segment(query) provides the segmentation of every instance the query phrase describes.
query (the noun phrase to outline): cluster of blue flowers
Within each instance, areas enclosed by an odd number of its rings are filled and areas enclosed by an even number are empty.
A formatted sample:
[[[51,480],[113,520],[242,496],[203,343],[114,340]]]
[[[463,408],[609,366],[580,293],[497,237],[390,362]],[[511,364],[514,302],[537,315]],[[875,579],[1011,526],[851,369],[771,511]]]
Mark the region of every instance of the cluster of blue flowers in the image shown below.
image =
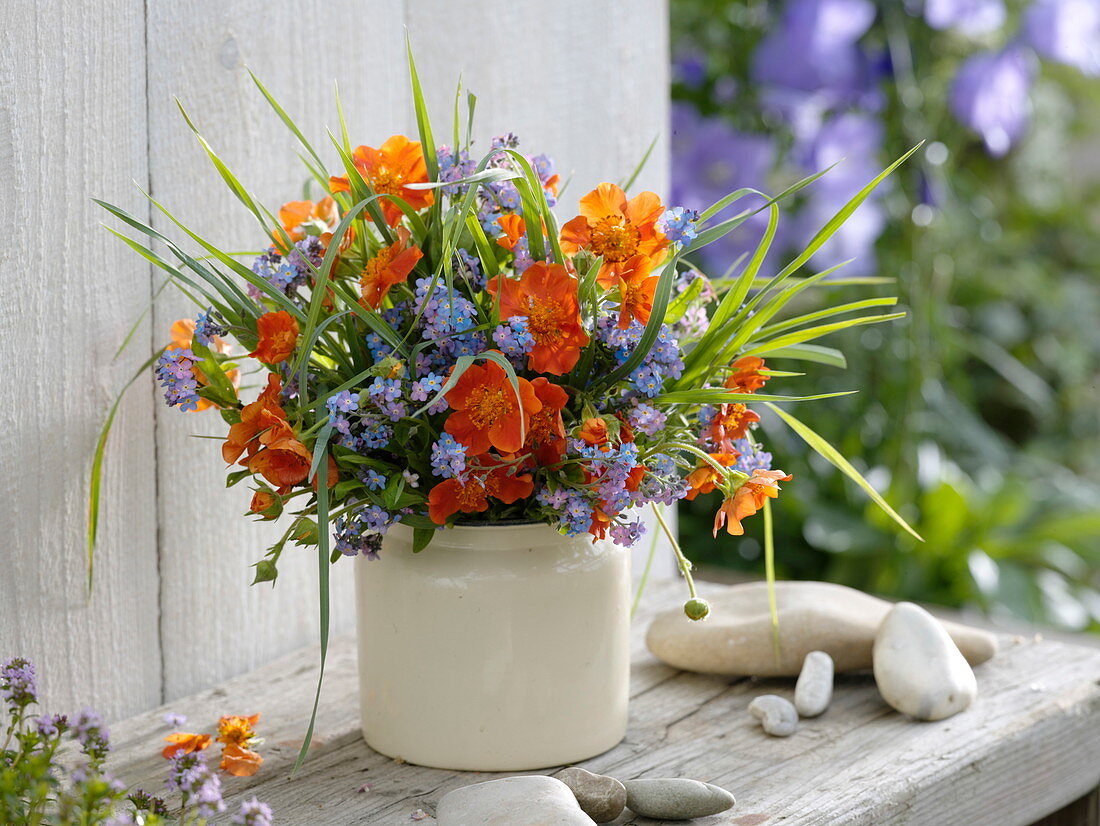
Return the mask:
[[[458,357],[478,354],[485,348],[486,340],[483,332],[470,330],[475,326],[477,310],[471,301],[458,293],[449,291],[443,281],[437,280],[433,286],[433,278],[425,277],[416,280],[416,297],[413,310],[420,315],[424,339],[436,341],[438,346],[434,355],[426,356],[422,365],[429,370],[441,369]],[[419,360],[416,368],[422,368]]]
[[[413,382],[410,391],[410,400],[418,402],[428,402],[435,398],[442,389],[446,380],[444,376],[428,370],[424,376]],[[448,405],[445,398],[442,397],[431,403],[427,409],[429,413],[434,414],[446,410]]]
[[[228,335],[228,327],[220,317],[214,312],[211,307],[197,315],[193,338],[204,346],[210,347],[214,342],[214,338]]]
[[[435,475],[445,478],[454,478],[463,479],[466,468],[466,447],[455,440],[451,434],[444,432],[432,446],[431,463]]]
[[[535,342],[533,337],[529,331],[528,319],[524,316],[514,316],[496,327],[492,334],[493,340],[504,354],[518,367],[523,366],[529,353],[534,346]]]
[[[658,409],[650,405],[636,401],[634,405],[626,411],[627,422],[634,430],[651,437],[657,435],[665,426],[667,419],[667,415]]]
[[[733,447],[740,454],[738,459],[732,467],[737,470],[751,476],[755,470],[770,470],[772,466],[772,454],[763,450],[763,446],[747,438],[733,440]]]
[[[695,225],[699,218],[699,212],[680,206],[666,210],[658,220],[657,227],[673,244],[687,244],[697,237]]]
[[[380,415],[364,411],[360,409],[361,394],[345,390],[328,397],[326,401],[330,424],[339,435],[336,441],[339,445],[355,451],[384,448],[389,442],[393,433],[392,429]],[[395,406],[391,403],[391,412]]]
[[[166,403],[170,406],[179,406],[182,411],[196,411],[200,398],[197,393],[198,381],[193,368],[196,357],[191,348],[172,348],[164,351],[158,359],[155,368],[155,376],[163,388]]]
[[[658,396],[666,380],[679,378],[684,368],[678,341],[668,325],[663,324],[653,345],[642,363],[630,374],[634,392],[647,398]],[[634,319],[626,329],[618,328],[615,317],[604,315],[597,322],[597,336],[612,351],[619,365],[625,362],[638,347],[645,327]]]
[[[362,555],[372,560],[377,559],[382,537],[388,529],[399,517],[374,504],[362,504],[335,518],[333,522],[335,549],[345,556],[353,556]]]
[[[253,260],[251,268],[254,273],[288,296],[292,295],[298,288],[308,283],[314,270],[320,267],[323,259],[324,247],[319,237],[309,236],[297,242],[286,256],[281,255],[275,247],[271,247]],[[253,284],[248,284],[248,290],[251,297],[259,301],[263,296],[263,292]]]

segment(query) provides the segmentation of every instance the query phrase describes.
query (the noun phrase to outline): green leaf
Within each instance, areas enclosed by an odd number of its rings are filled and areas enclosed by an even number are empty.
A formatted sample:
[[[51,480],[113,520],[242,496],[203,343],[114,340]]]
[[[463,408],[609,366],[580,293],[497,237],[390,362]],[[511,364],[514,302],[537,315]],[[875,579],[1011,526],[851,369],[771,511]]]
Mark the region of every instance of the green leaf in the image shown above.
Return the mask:
[[[235,471],[228,473],[226,479],[226,488],[232,487],[253,474],[249,469],[242,469],[244,470]]]
[[[413,552],[418,553],[426,548],[430,544],[437,531],[433,528],[413,527]]]
[[[811,344],[804,344],[800,345],[794,345],[758,352],[757,356],[765,356],[770,359],[788,359],[806,361],[844,369],[848,368],[846,358],[842,352],[834,348]]]
[[[94,552],[97,535],[103,463],[107,441],[115,418],[124,395],[131,385],[153,365],[164,351],[163,347],[139,367],[115,397],[96,443],[90,474],[86,570],[88,593],[92,592],[94,565]]]
[[[794,416],[771,403],[765,403],[774,412],[808,445],[852,480],[893,520],[903,529],[917,539],[923,541],[922,537],[901,517],[839,451],[809,427]]]
[[[326,664],[330,629],[330,582],[329,535],[328,462],[318,460],[325,455],[327,439],[318,438],[314,451],[313,463],[316,467],[317,490],[318,570],[319,583],[320,659],[318,679],[312,712],[304,739],[291,774],[292,778],[296,775],[307,755],[314,731]],[[327,412],[319,411],[317,420],[327,422]]]
[[[772,402],[799,402],[819,400],[851,395],[859,391],[842,391],[803,396],[787,396],[752,393],[738,393],[721,388],[698,388],[694,389],[673,390],[656,397],[655,402],[670,404],[698,403],[705,404]]]
[[[907,313],[900,312],[881,315],[861,317],[791,332],[763,342],[757,346],[749,349],[742,354],[743,356],[760,355],[766,350],[809,341],[837,331],[853,327],[886,322],[904,318]]]

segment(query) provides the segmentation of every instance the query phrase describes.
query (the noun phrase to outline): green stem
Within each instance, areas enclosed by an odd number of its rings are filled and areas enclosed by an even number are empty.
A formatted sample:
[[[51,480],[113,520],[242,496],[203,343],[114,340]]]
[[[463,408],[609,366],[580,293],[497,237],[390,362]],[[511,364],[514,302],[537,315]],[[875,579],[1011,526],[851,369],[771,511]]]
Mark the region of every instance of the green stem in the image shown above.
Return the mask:
[[[774,656],[778,665],[781,654],[779,632],[779,621],[775,588],[775,571],[773,526],[770,500],[765,499],[763,509],[764,516],[765,562],[769,608],[771,619]]]
[[[660,510],[654,503],[650,505],[660,526],[669,540],[677,558],[679,570],[686,580],[691,600],[697,598],[696,588],[691,574],[692,564],[684,555],[678,542],[666,522]]]
[[[655,556],[658,536],[656,530],[652,537],[650,547],[645,564],[632,605],[630,615],[632,620],[636,613],[650,574],[653,560]]]

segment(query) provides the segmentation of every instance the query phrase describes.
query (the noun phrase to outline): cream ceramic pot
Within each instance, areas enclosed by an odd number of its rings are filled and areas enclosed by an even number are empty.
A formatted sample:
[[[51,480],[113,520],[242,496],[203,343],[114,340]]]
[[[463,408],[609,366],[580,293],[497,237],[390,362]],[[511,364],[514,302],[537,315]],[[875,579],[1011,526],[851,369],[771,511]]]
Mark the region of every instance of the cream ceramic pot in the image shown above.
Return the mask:
[[[378,561],[356,560],[361,716],[364,739],[378,752],[416,764],[457,770],[520,771],[578,762],[615,746],[626,733],[629,680],[630,553],[607,540],[562,536],[545,524],[464,526],[438,531],[426,550],[413,554],[411,528],[395,524],[385,536]]]

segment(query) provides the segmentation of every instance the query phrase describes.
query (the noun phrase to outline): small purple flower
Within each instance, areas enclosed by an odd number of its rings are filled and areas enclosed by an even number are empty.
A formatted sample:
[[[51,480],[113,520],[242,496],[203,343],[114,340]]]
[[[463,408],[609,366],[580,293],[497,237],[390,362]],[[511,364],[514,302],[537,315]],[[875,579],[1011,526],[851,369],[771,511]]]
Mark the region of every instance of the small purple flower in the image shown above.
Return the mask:
[[[227,335],[229,329],[217,315],[212,308],[208,309],[198,315],[195,321],[194,339],[204,346],[210,347],[214,343],[213,338]]]
[[[466,447],[455,440],[451,434],[444,432],[432,446],[431,465],[435,474],[444,478],[463,478],[466,468]]]
[[[36,729],[41,736],[45,738],[54,737],[65,728],[67,721],[64,715],[54,715],[46,714],[39,717],[35,720]]]
[[[680,54],[672,60],[672,72],[674,80],[692,89],[697,89],[703,86],[707,78],[707,70],[704,58],[697,54]]]
[[[197,410],[197,406],[200,399],[197,392],[198,381],[192,368],[197,358],[190,348],[172,348],[164,351],[158,359],[155,370],[155,375],[163,388],[166,403],[170,406],[178,406],[182,412]]]
[[[500,347],[501,351],[515,363],[520,362],[529,354],[535,343],[534,339],[529,330],[527,316],[514,316],[495,328],[492,335],[494,341]]]
[[[232,818],[232,823],[236,826],[273,826],[273,813],[269,806],[259,801],[255,796],[243,802],[238,813]]]
[[[1024,39],[1043,57],[1073,66],[1085,74],[1092,76],[1100,76],[1100,3],[1095,0],[1034,0],[1026,11],[1023,20]]]
[[[0,693],[9,704],[15,707],[23,707],[37,701],[37,684],[35,667],[29,660],[19,657],[6,660],[0,668]]]
[[[672,243],[687,244],[697,237],[697,232],[695,228],[695,223],[699,218],[699,213],[694,210],[688,210],[681,206],[678,206],[665,211],[658,220],[657,227]]]
[[[166,782],[170,790],[179,792],[184,806],[194,806],[198,815],[203,818],[210,819],[227,808],[222,798],[220,780],[196,754],[181,754],[170,758],[169,778]]]
[[[1033,74],[1033,65],[1026,50],[1016,47],[997,53],[982,53],[971,57],[963,63],[950,88],[949,105],[956,118],[981,136],[989,153],[995,156],[1004,156],[1023,134],[1029,121],[1030,109],[1029,95]]]
[[[403,390],[401,381],[397,379],[385,379],[381,377],[376,377],[366,390],[371,400],[383,414],[387,415],[394,422],[398,421],[407,414],[407,408],[402,398]]]
[[[622,547],[633,547],[646,532],[646,525],[640,520],[636,520],[623,523],[613,523],[609,531],[614,542]]]
[[[385,487],[387,480],[385,476],[368,467],[364,472],[362,478],[364,483],[369,490],[381,490]]]
[[[973,37],[994,31],[1002,27],[1007,16],[1003,0],[924,0],[924,18],[929,26],[938,30],[954,29],[968,36]]]
[[[109,750],[109,733],[101,716],[94,709],[86,708],[78,712],[72,722],[71,727],[73,734],[81,745],[83,752],[93,758],[104,758]]]
[[[185,725],[187,721],[187,717],[183,714],[172,712],[168,712],[163,715],[162,720],[168,727],[178,729]]]
[[[627,412],[627,421],[633,429],[651,437],[657,435],[664,427],[667,420],[667,415],[652,406],[642,403],[638,403]]]

